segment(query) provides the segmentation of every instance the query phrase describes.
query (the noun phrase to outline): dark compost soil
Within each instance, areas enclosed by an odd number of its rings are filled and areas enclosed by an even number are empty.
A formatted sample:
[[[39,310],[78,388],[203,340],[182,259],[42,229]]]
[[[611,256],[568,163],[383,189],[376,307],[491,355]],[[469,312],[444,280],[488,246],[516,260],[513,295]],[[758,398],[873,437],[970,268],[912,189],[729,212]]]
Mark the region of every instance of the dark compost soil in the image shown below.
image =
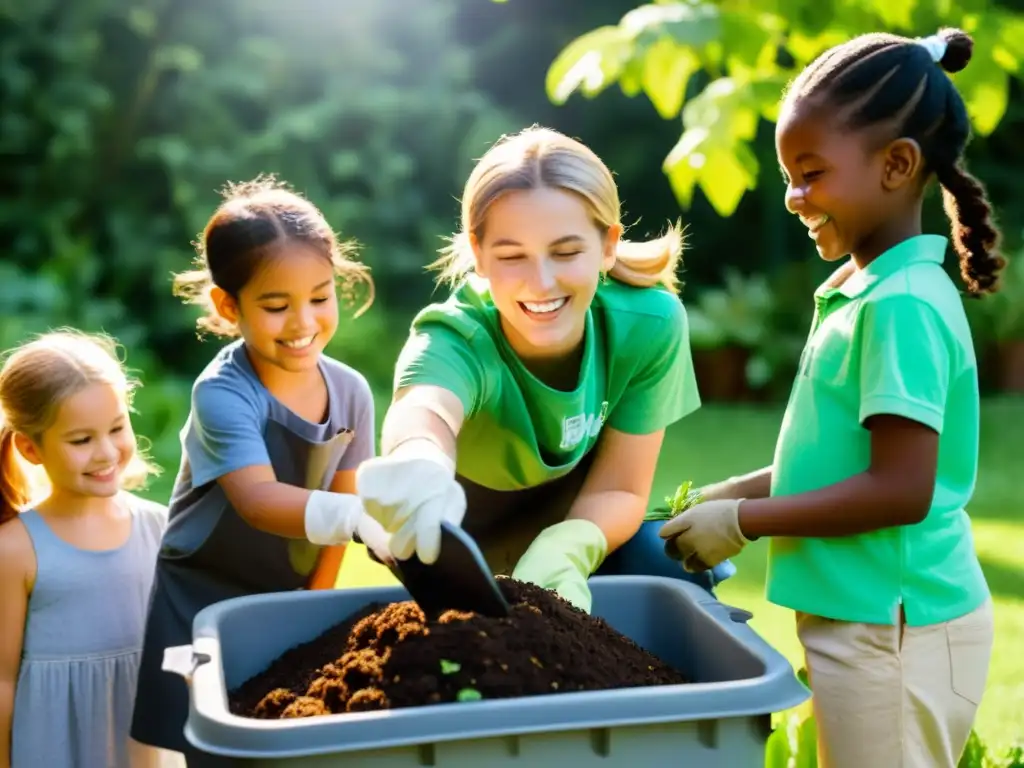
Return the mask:
[[[589,616],[548,590],[503,577],[498,581],[513,610],[508,618],[497,619],[451,610],[429,621],[414,601],[368,606],[313,640],[285,652],[264,671],[229,693],[229,710],[240,716],[276,719],[417,706],[445,702],[516,697],[539,694],[686,683],[684,676],[599,619]]]

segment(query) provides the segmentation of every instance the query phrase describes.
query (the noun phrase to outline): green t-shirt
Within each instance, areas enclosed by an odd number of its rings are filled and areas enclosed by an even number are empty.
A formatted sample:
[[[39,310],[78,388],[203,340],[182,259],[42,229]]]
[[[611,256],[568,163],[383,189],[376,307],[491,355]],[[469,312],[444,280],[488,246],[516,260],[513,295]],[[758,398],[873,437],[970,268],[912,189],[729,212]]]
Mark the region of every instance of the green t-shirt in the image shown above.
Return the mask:
[[[461,476],[484,487],[504,491],[534,487],[569,473],[594,446],[604,424],[630,434],[646,434],[660,430],[699,408],[700,402],[692,365],[685,310],[676,295],[660,288],[635,288],[612,280],[600,285],[586,319],[583,355],[577,387],[572,391],[558,391],[545,385],[528,371],[506,341],[486,282],[472,274],[445,302],[428,306],[414,318],[411,334],[399,358],[395,374],[395,390],[419,383],[439,386],[454,392],[465,408],[465,420],[457,441],[457,471]]]
[[[931,509],[923,522],[839,538],[773,538],[770,543],[767,594],[770,601],[796,610],[834,619],[882,624],[893,623],[902,604],[908,624],[920,626],[954,619],[978,607],[989,594],[974,548],[970,522],[965,508],[974,490],[978,461],[980,404],[977,367],[970,330],[959,293],[941,266],[948,241],[941,236],[923,235],[901,242],[835,289],[822,286],[815,294],[816,314],[779,435],[773,466],[772,496],[797,494],[835,484],[869,469],[871,435],[862,425],[871,415],[890,414],[917,421],[937,431],[940,436],[936,483]]]

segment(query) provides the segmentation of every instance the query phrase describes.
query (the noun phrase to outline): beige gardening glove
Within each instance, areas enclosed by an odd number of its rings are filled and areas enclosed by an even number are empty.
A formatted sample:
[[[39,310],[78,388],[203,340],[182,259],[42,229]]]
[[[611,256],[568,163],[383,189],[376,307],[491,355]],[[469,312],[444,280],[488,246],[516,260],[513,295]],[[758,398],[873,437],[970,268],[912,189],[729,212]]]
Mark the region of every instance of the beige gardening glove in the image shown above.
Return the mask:
[[[679,553],[685,570],[695,572],[709,569],[738,554],[749,541],[740,530],[738,519],[739,506],[743,499],[725,499],[703,502],[692,507],[667,522],[658,533],[663,539],[670,540]]]

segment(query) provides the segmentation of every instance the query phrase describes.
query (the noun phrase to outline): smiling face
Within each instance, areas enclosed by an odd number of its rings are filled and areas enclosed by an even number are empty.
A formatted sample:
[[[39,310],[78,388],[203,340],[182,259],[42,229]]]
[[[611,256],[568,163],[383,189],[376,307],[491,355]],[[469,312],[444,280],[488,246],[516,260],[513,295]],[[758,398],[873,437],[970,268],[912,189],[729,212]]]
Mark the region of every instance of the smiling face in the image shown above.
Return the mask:
[[[783,107],[776,129],[776,144],[778,159],[787,183],[786,208],[801,218],[822,259],[832,262],[852,253],[860,261],[869,261],[888,247],[887,223],[892,220],[903,202],[892,195],[893,190],[886,180],[888,147],[874,148],[869,143],[869,132],[845,130],[832,112],[799,102]]]
[[[477,273],[488,280],[492,299],[500,314],[502,328],[513,350],[524,360],[552,359],[572,354],[582,342],[587,313],[596,291],[601,274],[611,268],[620,231],[616,225],[604,235],[594,223],[582,198],[573,193],[559,189],[540,188],[509,192],[498,199],[488,208],[482,239],[471,238]]]
[[[251,354],[253,365],[258,369],[267,366],[290,372],[303,372],[315,369],[321,354],[338,327],[338,304],[335,285],[335,272],[331,261],[319,251],[303,245],[285,245],[259,269],[238,294],[237,299],[218,289],[214,290],[213,299],[222,317],[236,324]]]
[[[135,454],[135,438],[130,421],[124,393],[109,383],[99,382],[85,387],[61,402],[53,423],[35,443],[19,434],[18,446],[22,454],[32,463],[43,466],[56,494],[61,493],[81,497],[110,497],[119,493],[122,474]]]

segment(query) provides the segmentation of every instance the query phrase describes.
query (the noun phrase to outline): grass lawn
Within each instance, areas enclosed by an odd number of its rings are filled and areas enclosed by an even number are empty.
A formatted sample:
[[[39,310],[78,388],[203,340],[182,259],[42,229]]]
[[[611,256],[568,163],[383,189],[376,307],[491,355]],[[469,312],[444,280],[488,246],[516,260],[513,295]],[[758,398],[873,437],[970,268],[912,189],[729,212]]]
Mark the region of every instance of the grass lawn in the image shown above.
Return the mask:
[[[1024,633],[1024,499],[1018,484],[1022,471],[1020,429],[1024,428],[1024,398],[986,401],[983,413],[981,457],[977,493],[970,507],[977,547],[995,601],[996,643],[987,692],[976,727],[983,741],[1000,754],[1018,740],[1024,741],[1024,654],[1012,636]],[[653,495],[657,500],[670,493],[681,480],[691,479],[700,484],[761,467],[770,462],[781,417],[781,408],[706,407],[668,431]],[[751,610],[754,616],[751,626],[798,666],[802,663],[791,612],[766,603],[763,596],[767,544],[757,541],[736,559],[739,573],[719,588],[720,600]],[[389,572],[366,559],[364,553],[350,550],[339,578],[339,585],[394,583]]]

